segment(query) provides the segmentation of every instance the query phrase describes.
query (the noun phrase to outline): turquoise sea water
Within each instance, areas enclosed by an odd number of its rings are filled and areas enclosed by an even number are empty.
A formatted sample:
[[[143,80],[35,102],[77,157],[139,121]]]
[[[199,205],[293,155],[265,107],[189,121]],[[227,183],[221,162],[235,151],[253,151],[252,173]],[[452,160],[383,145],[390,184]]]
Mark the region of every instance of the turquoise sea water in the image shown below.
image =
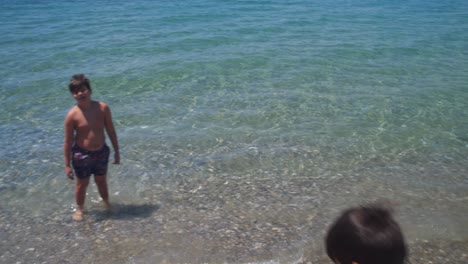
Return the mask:
[[[0,262],[101,263],[289,263],[300,262],[307,254],[315,256],[314,263],[328,263],[323,253],[322,242],[326,227],[342,208],[383,198],[396,204],[397,216],[411,245],[419,240],[439,242],[468,241],[468,1],[304,1],[147,1],[0,1],[0,143]],[[68,80],[74,73],[84,73],[92,80],[93,98],[110,104],[121,147],[122,165],[110,165],[109,186],[116,213],[109,216],[101,209],[95,186],[90,186],[87,200],[88,216],[84,223],[72,223],[74,183],[65,178],[63,170],[63,118],[74,102],[67,89]]]

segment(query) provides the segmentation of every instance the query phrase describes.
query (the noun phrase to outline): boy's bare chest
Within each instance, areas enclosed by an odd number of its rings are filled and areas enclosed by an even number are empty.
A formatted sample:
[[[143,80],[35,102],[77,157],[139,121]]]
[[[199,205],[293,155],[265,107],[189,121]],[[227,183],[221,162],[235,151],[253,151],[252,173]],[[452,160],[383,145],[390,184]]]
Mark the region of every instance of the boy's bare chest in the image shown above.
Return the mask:
[[[99,129],[103,129],[104,125],[104,115],[102,112],[98,111],[88,111],[86,112],[81,112],[77,113],[75,121],[76,127],[77,129],[82,130],[88,129],[91,130]]]

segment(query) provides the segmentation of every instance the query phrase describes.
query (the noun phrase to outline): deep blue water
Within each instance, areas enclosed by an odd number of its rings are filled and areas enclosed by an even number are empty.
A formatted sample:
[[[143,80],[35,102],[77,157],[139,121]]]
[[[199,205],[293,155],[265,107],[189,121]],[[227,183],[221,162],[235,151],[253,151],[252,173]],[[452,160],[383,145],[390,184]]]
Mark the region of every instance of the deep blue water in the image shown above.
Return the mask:
[[[35,260],[51,255],[59,259],[79,241],[85,248],[100,245],[83,261],[117,263],[144,262],[149,259],[168,259],[174,262],[244,262],[299,258],[309,244],[319,253],[325,225],[344,207],[384,198],[397,204],[398,218],[410,240],[423,239],[466,240],[468,224],[468,106],[468,1],[204,1],[77,1],[69,2],[0,0],[0,143],[0,208],[6,237],[15,240],[20,250],[1,242],[2,258],[28,261],[29,255],[17,255],[30,247],[19,236],[26,222],[36,230],[32,234],[57,243],[63,251],[56,252],[49,245],[37,246]],[[110,104],[121,145],[122,165],[110,167],[109,183],[113,201],[131,214],[139,214],[138,206],[147,205],[156,210],[136,220],[122,212],[121,217],[101,219],[95,187],[91,185],[87,203],[89,208],[88,233],[69,221],[73,205],[73,185],[63,174],[63,118],[74,102],[67,89],[68,80],[74,73],[84,73],[92,80],[93,98]],[[55,224],[82,231],[50,238]],[[107,245],[97,240],[115,241]]]

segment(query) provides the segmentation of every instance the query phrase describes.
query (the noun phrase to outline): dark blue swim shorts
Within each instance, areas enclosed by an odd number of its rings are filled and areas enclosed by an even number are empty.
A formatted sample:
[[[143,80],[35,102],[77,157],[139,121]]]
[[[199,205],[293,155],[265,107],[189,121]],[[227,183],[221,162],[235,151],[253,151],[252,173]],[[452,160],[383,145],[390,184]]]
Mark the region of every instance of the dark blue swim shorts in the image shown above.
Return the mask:
[[[81,179],[84,179],[91,176],[91,174],[97,176],[101,176],[106,175],[107,171],[108,164],[110,151],[108,146],[104,145],[100,150],[95,151],[91,151],[84,149],[80,147],[75,144],[72,148],[72,163],[76,176]]]

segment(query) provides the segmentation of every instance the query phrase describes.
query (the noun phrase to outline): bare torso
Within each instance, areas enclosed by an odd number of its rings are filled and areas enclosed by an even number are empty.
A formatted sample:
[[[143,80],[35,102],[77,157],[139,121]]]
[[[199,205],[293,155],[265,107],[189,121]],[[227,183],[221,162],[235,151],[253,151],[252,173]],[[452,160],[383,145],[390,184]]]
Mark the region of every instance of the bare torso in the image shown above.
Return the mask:
[[[105,143],[105,136],[104,129],[105,124],[104,103],[92,101],[90,107],[83,109],[78,106],[76,106],[72,109],[73,113],[73,122],[74,126],[75,134],[74,142],[80,147],[91,151],[95,151],[101,149]]]

